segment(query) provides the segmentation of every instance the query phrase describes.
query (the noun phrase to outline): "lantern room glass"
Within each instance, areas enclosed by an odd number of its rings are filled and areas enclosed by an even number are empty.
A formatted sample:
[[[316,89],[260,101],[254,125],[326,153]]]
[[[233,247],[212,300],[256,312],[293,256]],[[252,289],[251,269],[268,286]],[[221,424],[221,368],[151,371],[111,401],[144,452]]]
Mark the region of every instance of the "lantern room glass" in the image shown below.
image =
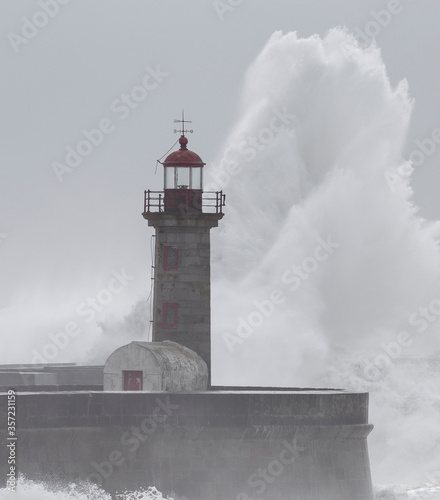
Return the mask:
[[[187,167],[180,166],[176,167],[176,187],[179,189],[188,189],[190,186],[190,167]]]
[[[173,189],[175,186],[175,176],[174,167],[164,167],[164,188],[167,189]]]
[[[164,166],[164,189],[189,189],[202,190],[202,167],[174,166]]]
[[[202,167],[191,167],[191,188],[194,189],[202,189]]]

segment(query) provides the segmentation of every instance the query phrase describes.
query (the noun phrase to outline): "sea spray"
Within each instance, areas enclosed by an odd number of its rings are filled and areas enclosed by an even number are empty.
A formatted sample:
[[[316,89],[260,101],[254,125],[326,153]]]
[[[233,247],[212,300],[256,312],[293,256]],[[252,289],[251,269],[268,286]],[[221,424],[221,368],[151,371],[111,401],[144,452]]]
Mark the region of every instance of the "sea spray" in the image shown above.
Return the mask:
[[[418,486],[414,487],[410,486],[394,485],[389,486],[377,486],[375,489],[375,500],[438,500],[440,497],[440,486],[434,487],[427,485]]]
[[[406,81],[391,84],[378,47],[361,48],[348,32],[333,28],[323,40],[316,36],[301,40],[295,33],[274,33],[247,73],[239,117],[215,162],[207,167],[205,181],[227,193],[227,213],[212,238],[213,268],[213,379],[215,383],[244,385],[329,386],[371,391],[371,420],[376,427],[370,436],[373,480],[382,482],[424,484],[438,457],[439,390],[426,391],[427,374],[408,372],[404,366],[394,367],[396,360],[410,355],[425,356],[439,351],[439,315],[433,313],[440,298],[439,224],[420,219],[412,200],[409,175],[396,185],[390,186],[387,174],[408,163],[402,153],[413,104]],[[333,241],[334,252],[316,251],[319,241]],[[381,376],[371,379],[375,368]]]
[[[153,486],[142,488],[136,491],[124,491],[113,496],[103,490],[96,485],[88,483],[80,484],[72,484],[62,487],[46,483],[40,483],[21,477],[19,479],[19,485],[16,492],[10,492],[5,489],[0,489],[0,500],[81,500],[174,500],[168,496],[164,496]]]
[[[92,500],[112,500],[111,495],[93,484],[76,484],[72,483],[66,486],[58,486],[55,484],[43,483],[30,480],[21,475],[18,479],[16,492],[11,492],[4,489],[0,489],[0,500],[30,500]]]
[[[399,358],[384,365],[375,380],[366,380],[364,373],[364,358],[350,359],[344,352],[338,356],[335,352],[335,362],[328,370],[322,380],[328,384],[343,387],[350,391],[370,392],[370,421],[374,424],[374,428],[368,438],[372,475],[375,483],[385,485],[395,484],[392,488],[383,486],[379,490],[388,492],[395,491],[404,492],[421,488],[430,493],[435,490],[440,496],[440,469],[439,465],[440,447],[439,431],[440,413],[440,360]]]

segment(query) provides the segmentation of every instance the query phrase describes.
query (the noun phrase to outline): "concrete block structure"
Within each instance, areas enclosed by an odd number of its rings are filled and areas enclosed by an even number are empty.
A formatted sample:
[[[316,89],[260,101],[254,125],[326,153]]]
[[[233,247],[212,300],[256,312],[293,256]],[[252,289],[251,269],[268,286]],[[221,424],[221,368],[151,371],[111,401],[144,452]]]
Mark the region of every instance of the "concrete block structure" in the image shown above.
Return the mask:
[[[114,351],[107,360],[104,367],[104,391],[113,391],[129,390],[142,391],[203,391],[207,389],[208,377],[208,370],[206,364],[197,353],[187,348],[171,341],[157,342],[148,342],[135,341]]]

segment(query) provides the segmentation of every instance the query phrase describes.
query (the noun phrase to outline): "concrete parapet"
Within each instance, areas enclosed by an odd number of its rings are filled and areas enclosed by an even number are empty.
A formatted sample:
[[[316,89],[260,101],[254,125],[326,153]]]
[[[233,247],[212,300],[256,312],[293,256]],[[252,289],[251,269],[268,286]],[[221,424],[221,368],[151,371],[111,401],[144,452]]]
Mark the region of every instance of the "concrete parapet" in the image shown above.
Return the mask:
[[[174,492],[191,500],[246,500],[255,498],[305,500],[373,500],[366,438],[372,427],[368,422],[368,394],[337,391],[245,391],[210,391],[197,393],[130,393],[124,392],[106,393],[94,392],[72,393],[18,393],[17,398],[19,449],[19,470],[32,479],[66,481],[90,478],[111,492],[154,485],[165,493]],[[6,394],[0,396],[0,418],[5,422]],[[6,458],[1,456],[1,466],[5,468]]]

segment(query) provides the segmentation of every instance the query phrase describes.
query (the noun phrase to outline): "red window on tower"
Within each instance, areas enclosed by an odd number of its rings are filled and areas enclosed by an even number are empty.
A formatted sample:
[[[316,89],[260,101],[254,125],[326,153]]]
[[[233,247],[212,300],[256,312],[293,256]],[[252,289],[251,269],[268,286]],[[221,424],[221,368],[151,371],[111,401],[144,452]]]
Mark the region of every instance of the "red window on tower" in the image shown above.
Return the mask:
[[[177,323],[177,310],[178,304],[176,303],[164,303],[163,306],[163,327],[166,328],[172,328],[176,327]]]
[[[179,256],[178,253],[178,249],[175,247],[169,246],[165,246],[164,249],[164,259],[163,257],[164,270],[177,270],[178,268],[178,260]]]
[[[143,391],[143,371],[123,371],[124,381],[124,391]]]

